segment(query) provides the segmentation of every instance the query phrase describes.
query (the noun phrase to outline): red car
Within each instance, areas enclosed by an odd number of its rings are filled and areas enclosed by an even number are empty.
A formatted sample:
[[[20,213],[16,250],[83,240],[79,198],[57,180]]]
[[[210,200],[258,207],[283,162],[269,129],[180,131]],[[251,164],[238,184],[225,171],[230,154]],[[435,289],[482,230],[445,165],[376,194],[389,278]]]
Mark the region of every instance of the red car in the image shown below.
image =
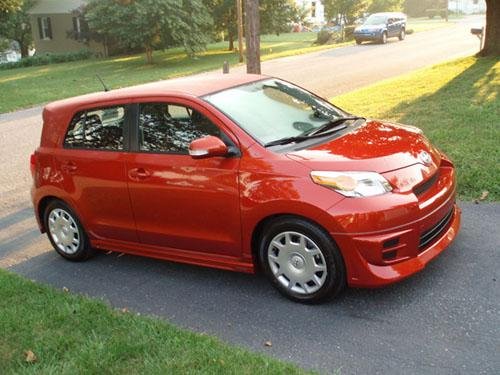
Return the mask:
[[[455,203],[456,183],[454,165],[444,154],[430,144],[418,128],[352,116],[312,93],[283,80],[259,75],[225,75],[217,77],[177,79],[87,95],[51,103],[44,108],[41,144],[30,159],[33,178],[32,199],[40,230],[46,232],[56,251],[65,258],[77,261],[87,259],[97,248],[242,272],[263,271],[278,290],[291,299],[304,302],[315,302],[338,294],[345,286],[376,287],[395,282],[414,274],[445,249],[456,236],[460,226],[460,211]]]

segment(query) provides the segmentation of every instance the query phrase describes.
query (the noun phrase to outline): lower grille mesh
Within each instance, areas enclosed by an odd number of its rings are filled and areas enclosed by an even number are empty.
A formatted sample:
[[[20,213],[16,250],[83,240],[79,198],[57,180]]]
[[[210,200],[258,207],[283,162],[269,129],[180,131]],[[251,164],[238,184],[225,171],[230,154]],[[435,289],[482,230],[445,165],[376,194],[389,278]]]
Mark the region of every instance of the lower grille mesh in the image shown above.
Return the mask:
[[[447,227],[453,216],[454,209],[452,208],[437,224],[432,227],[421,234],[420,239],[419,245],[419,249],[422,250],[431,242],[443,232]]]

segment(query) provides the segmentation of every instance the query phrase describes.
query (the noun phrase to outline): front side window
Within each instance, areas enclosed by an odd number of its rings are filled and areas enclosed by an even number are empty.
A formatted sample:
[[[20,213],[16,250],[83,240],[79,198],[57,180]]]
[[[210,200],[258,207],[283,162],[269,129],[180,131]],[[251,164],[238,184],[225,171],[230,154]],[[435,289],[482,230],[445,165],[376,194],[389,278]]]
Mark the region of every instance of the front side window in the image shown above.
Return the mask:
[[[72,120],[65,138],[64,145],[70,148],[80,148],[102,150],[123,150],[124,141],[123,140],[123,133],[125,113],[125,108],[121,106],[89,110],[77,113]]]
[[[190,142],[195,139],[210,135],[214,136],[221,137],[222,135],[218,127],[212,123],[209,119],[197,111],[185,106],[165,103],[146,103],[140,104],[139,119],[139,147],[140,151],[166,153],[187,154]]]
[[[205,96],[204,99],[233,119],[237,124],[263,145],[281,138],[299,136],[308,133],[329,122],[344,116],[343,112],[324,100],[294,85],[277,79],[269,79],[232,88]]]

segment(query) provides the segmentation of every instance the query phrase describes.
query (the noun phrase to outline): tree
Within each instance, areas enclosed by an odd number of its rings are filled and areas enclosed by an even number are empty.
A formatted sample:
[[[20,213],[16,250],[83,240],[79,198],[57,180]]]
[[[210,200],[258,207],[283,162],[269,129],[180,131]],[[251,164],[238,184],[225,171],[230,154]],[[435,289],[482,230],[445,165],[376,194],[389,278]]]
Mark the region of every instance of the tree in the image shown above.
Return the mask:
[[[20,9],[23,1],[21,0],[0,0],[0,13],[4,13],[16,11]]]
[[[352,23],[356,18],[361,16],[368,8],[370,1],[368,0],[324,0],[325,12],[328,19],[334,19],[338,21],[342,21],[348,24]]]
[[[153,50],[182,46],[190,56],[204,49],[209,40],[210,32],[212,25],[212,20],[202,0],[91,0],[85,9],[85,17],[90,29],[100,35],[113,38],[123,48],[143,48],[146,54],[147,63],[153,63]]]
[[[209,11],[212,15],[214,23],[214,32],[225,34],[229,43],[228,48],[230,51],[234,50],[234,43],[237,33],[237,22],[236,13],[235,0],[205,0],[204,2]]]
[[[299,11],[294,1],[290,0],[260,0],[260,16],[261,34],[274,34],[278,35],[281,33],[290,31],[290,23],[297,19]]]
[[[261,73],[260,60],[260,23],[259,4],[259,0],[245,0],[245,35],[247,62],[247,73],[259,74]]]
[[[0,37],[9,40],[14,40],[19,44],[22,57],[27,57],[29,53],[29,49],[33,44],[30,18],[26,11],[32,8],[36,1],[34,0],[25,0],[19,9],[7,12],[5,11],[0,12]]]
[[[480,53],[481,56],[500,56],[500,2],[497,0],[486,0],[487,9],[486,14],[486,20],[485,39],[484,46]]]
[[[368,8],[368,13],[386,12],[391,11],[401,11],[403,6],[403,0],[372,0],[372,1]]]

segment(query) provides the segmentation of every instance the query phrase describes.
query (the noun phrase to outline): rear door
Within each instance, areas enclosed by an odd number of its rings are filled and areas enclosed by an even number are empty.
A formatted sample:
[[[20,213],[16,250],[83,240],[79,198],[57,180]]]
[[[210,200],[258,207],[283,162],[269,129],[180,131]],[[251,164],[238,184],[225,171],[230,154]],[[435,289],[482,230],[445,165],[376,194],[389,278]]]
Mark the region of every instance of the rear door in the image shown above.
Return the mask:
[[[219,120],[195,103],[172,99],[167,102],[154,102],[137,104],[137,139],[134,146],[135,150],[127,164],[127,170],[130,195],[140,241],[147,245],[240,257],[241,247],[240,207],[239,202],[238,179],[239,156],[193,159],[188,153],[189,143],[194,139],[209,135],[217,136],[224,140],[228,145],[235,146],[235,138],[221,129]]]
[[[128,193],[126,167],[125,163],[128,146],[128,124],[130,120],[128,106],[122,104],[104,107],[93,108],[76,113],[69,125],[62,147],[55,150],[54,155],[55,167],[64,190],[68,193],[90,235],[95,238],[131,241],[137,241],[137,237]]]

